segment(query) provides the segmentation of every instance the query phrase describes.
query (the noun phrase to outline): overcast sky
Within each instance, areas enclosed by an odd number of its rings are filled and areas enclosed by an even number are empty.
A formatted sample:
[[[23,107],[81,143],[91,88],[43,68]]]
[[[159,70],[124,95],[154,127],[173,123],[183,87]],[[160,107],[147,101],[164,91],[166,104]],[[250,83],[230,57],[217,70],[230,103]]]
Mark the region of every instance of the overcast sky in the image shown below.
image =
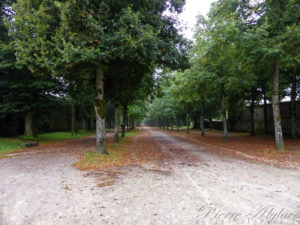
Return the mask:
[[[210,4],[215,1],[213,0],[186,0],[186,4],[182,13],[179,17],[182,22],[182,26],[183,25],[188,29],[185,29],[184,34],[187,38],[192,39],[193,37],[193,29],[196,23],[196,16],[200,14],[205,15],[207,14],[210,8]]]

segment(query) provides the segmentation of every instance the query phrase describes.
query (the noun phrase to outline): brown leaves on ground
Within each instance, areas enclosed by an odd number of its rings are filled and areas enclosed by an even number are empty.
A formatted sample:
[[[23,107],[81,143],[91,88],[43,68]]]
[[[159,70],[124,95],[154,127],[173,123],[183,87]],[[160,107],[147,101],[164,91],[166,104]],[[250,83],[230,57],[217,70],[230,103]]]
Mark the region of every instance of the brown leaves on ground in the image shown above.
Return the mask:
[[[207,147],[208,150],[221,154],[230,155],[245,159],[249,161],[257,161],[269,163],[275,165],[291,167],[293,165],[300,165],[300,140],[295,140],[287,138],[284,139],[285,143],[285,151],[276,151],[275,146],[275,142],[274,137],[270,136],[263,135],[251,136],[247,133],[230,133],[228,142],[223,142],[223,133],[218,131],[211,131],[205,132],[205,137],[201,137],[201,132],[197,130],[191,130],[189,134],[187,134],[183,131],[178,132],[174,131],[164,131],[169,134],[177,137],[185,141],[201,146]]]
[[[167,161],[174,161],[180,159],[181,161],[189,158],[187,153],[179,149],[168,149],[168,151],[163,151],[158,143],[154,140],[153,136],[150,135],[148,130],[139,131],[135,129],[136,136],[132,136],[121,139],[121,143],[113,143],[113,138],[111,137],[107,139],[107,150],[109,154],[107,155],[96,154],[88,151],[81,155],[80,160],[76,165],[76,167],[82,170],[99,170],[111,173],[110,177],[112,177],[116,174],[113,173],[118,173],[121,168],[125,166],[140,166],[142,167],[146,164],[151,163],[152,169],[157,168],[163,165]]]

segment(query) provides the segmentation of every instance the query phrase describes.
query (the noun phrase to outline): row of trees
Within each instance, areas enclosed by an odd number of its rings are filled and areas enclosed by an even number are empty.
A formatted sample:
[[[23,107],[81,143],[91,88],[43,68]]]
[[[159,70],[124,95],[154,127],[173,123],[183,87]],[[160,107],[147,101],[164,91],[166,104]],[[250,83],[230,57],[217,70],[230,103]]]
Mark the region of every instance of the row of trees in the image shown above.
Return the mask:
[[[1,1],[1,28],[5,37],[1,37],[1,76],[11,79],[11,86],[18,88],[16,84],[18,82],[23,84],[27,96],[17,94],[13,97],[32,98],[34,102],[38,99],[32,90],[33,86],[39,88],[39,93],[46,97],[44,105],[49,106],[48,98],[61,96],[70,98],[72,106],[72,115],[76,113],[75,106],[83,106],[89,107],[93,104],[96,120],[96,152],[105,154],[105,129],[106,101],[112,102],[114,106],[116,140],[118,142],[119,112],[122,107],[123,120],[123,136],[124,134],[128,110],[133,118],[139,118],[143,114],[144,102],[155,90],[153,73],[158,67],[162,70],[186,68],[188,64],[187,54],[189,49],[189,44],[178,32],[177,14],[181,12],[185,0],[158,0],[144,1],[122,0],[66,0],[62,1],[56,0],[20,0],[16,2],[9,0]],[[26,112],[36,111],[33,107],[35,103],[29,102],[26,107]],[[14,102],[3,97],[0,104],[2,109],[5,101]],[[72,130],[76,130],[75,121]],[[15,110],[20,110],[18,105]],[[30,78],[24,75],[29,74]],[[170,11],[167,16],[166,11]]]
[[[190,60],[192,67],[184,72],[179,72],[169,76],[163,89],[164,95],[154,101],[150,109],[150,117],[163,122],[165,125],[169,121],[181,121],[185,114],[188,125],[190,114],[198,116],[202,131],[204,136],[204,119],[221,118],[223,122],[224,141],[228,141],[228,118],[236,115],[247,105],[250,109],[251,133],[255,135],[254,122],[254,105],[264,101],[265,129],[267,133],[267,101],[272,102],[276,144],[278,150],[284,150],[279,104],[279,99],[287,97],[291,99],[291,118],[292,136],[296,139],[296,100],[299,96],[300,70],[300,8],[299,1],[293,0],[282,1],[278,0],[271,1],[229,0],[219,0],[213,4],[207,18],[199,15],[195,35],[195,43]]]

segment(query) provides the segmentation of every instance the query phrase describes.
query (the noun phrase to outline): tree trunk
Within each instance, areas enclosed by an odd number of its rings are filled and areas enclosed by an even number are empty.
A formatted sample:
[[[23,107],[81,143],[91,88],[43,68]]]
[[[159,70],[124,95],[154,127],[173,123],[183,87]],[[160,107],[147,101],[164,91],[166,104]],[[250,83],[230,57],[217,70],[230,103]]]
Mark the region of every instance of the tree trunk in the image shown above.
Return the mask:
[[[264,94],[264,133],[267,134],[268,134],[268,112],[267,99],[265,91]]]
[[[200,122],[201,136],[203,136],[204,138],[205,134],[204,121],[204,117],[202,114],[200,117]]]
[[[255,105],[254,94],[252,94],[252,97],[250,107],[250,127],[251,135],[254,136],[255,134],[255,126],[254,115]]]
[[[274,62],[273,75],[273,91],[272,98],[273,116],[275,133],[276,149],[280,151],[280,150],[284,150],[284,145],[282,132],[281,121],[280,111],[279,100],[279,87],[278,89],[279,83],[279,62],[277,61]]]
[[[228,135],[227,120],[226,116],[225,101],[225,90],[224,83],[221,88],[221,113],[223,124],[223,132],[224,134],[223,139],[226,143],[228,140]]]
[[[105,112],[104,91],[104,84],[103,80],[104,78],[104,74],[101,68],[99,66],[96,71],[96,97],[94,103],[95,112],[96,116],[96,153],[105,154],[107,154],[105,143],[106,139],[105,124]]]
[[[35,135],[34,131],[33,124],[32,114],[29,112],[25,114],[25,131],[24,135],[30,137],[34,137]]]
[[[189,132],[190,121],[189,120],[189,114],[187,110],[186,117],[186,127],[187,125],[186,130],[187,135]]]
[[[296,94],[297,88],[296,76],[293,77],[291,92],[291,136],[294,140],[295,139],[297,138],[296,127],[296,100],[297,92]]]
[[[201,136],[204,137],[205,135],[204,120],[204,110],[203,105],[201,102],[200,109],[200,122]]]
[[[119,105],[116,101],[114,111],[114,142],[117,143],[119,142]]]
[[[75,109],[75,105],[73,101],[71,103],[71,133],[74,137],[76,134],[76,120]]]
[[[126,122],[127,118],[127,105],[124,105],[123,108],[123,116],[122,131],[122,137],[125,137],[125,132],[126,126],[127,120]]]

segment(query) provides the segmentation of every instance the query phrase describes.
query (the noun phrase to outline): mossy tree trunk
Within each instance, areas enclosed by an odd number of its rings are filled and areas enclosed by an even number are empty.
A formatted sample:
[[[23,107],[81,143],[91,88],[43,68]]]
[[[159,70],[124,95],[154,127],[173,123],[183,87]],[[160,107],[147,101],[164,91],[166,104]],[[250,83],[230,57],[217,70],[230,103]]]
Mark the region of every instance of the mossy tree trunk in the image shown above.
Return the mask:
[[[31,112],[27,112],[25,115],[25,131],[24,135],[27,136],[34,137],[35,135],[33,124],[33,119],[32,114]]]
[[[276,149],[279,150],[279,151],[284,150],[284,144],[282,132],[281,119],[280,113],[279,98],[279,62],[277,61],[274,62],[273,73],[273,86],[272,101],[273,113],[274,127],[275,133]]]
[[[116,100],[114,110],[114,134],[115,132],[114,137],[114,142],[118,143],[119,141],[119,104]]]
[[[96,116],[96,153],[105,154],[107,154],[105,143],[106,142],[105,121],[105,112],[104,91],[104,75],[103,71],[99,66],[96,71],[96,97],[94,103],[95,112]]]

